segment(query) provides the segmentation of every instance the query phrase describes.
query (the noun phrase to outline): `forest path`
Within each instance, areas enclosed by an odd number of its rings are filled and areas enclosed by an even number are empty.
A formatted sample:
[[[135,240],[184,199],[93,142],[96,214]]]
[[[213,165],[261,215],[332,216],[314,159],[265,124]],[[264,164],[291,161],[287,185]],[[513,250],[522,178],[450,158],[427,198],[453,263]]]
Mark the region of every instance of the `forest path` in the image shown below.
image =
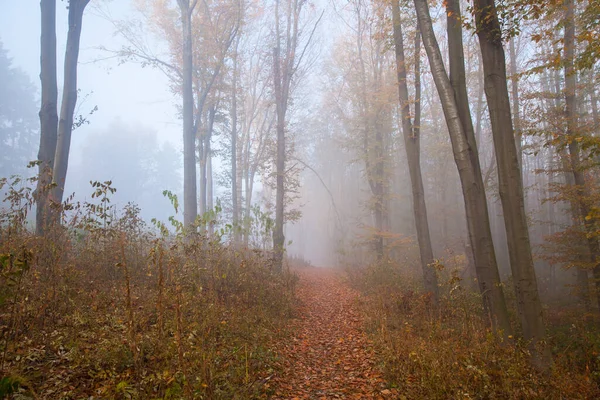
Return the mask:
[[[292,339],[278,345],[277,350],[282,359],[282,372],[272,382],[275,392],[273,399],[382,399],[396,397],[396,392],[384,388],[385,384],[380,371],[375,367],[374,356],[371,344],[361,329],[361,316],[356,303],[359,294],[349,286],[343,277],[343,272],[324,268],[307,268],[296,271],[300,277],[296,294],[299,300],[298,318],[292,324]]]

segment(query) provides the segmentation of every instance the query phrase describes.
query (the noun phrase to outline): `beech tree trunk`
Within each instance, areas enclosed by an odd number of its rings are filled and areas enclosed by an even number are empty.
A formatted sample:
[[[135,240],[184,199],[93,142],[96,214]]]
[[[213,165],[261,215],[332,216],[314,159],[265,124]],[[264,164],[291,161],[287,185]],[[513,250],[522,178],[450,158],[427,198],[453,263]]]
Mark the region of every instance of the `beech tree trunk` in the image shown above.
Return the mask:
[[[499,193],[503,209],[504,220],[507,237],[512,275],[514,281],[518,312],[525,340],[529,342],[534,366],[541,369],[547,369],[551,361],[549,349],[544,345],[545,327],[532,255],[524,203],[523,183],[519,165],[511,114],[511,109],[507,85],[505,56],[501,36],[501,31],[494,0],[474,0],[476,25],[483,60],[485,90],[492,129],[498,171]]]
[[[205,147],[206,155],[205,153],[206,161],[206,199],[207,211],[214,209],[213,186],[213,179],[212,156],[212,148],[211,143],[217,107],[213,105],[210,110],[209,122],[208,135],[206,139]]]
[[[77,100],[77,68],[82,27],[83,13],[90,0],[69,0],[68,22],[69,26],[67,40],[64,67],[64,76],[63,93],[60,117],[58,124],[58,132],[53,173],[53,181],[55,185],[52,191],[52,200],[58,204],[62,203],[66,179],[74,117],[75,108]]]
[[[579,142],[576,139],[578,132],[578,122],[576,106],[577,96],[576,98],[577,75],[574,64],[575,50],[575,7],[574,0],[565,0],[566,11],[565,18],[565,26],[564,47],[566,112],[568,148],[570,157],[570,164],[579,205],[580,219],[583,223],[587,234],[587,242],[590,252],[591,261],[593,265],[593,275],[596,288],[598,306],[600,310],[600,246],[598,242],[594,220],[586,218],[590,212],[590,206],[588,202],[590,195],[582,168]],[[581,280],[583,280],[583,272],[580,272]]]
[[[206,163],[207,187],[206,191],[207,209],[211,211],[214,210],[214,204],[213,181],[213,170],[212,161],[211,144],[209,140],[207,143],[207,159]],[[209,222],[208,227],[208,231],[210,237],[214,234],[214,224]]]
[[[593,122],[593,135],[596,136],[599,134],[600,124],[600,116],[598,108],[598,103],[597,99],[596,90],[593,85],[590,89],[590,101],[592,110]],[[593,75],[592,77],[591,79],[593,79]]]
[[[201,217],[212,208],[211,201],[209,198],[209,183],[212,179],[212,172],[209,165],[211,148],[211,141],[214,125],[214,121],[216,113],[216,105],[211,104],[207,111],[206,126],[205,132],[201,134],[198,140],[199,142],[199,167],[200,171],[199,210]]]
[[[399,99],[401,106],[402,128],[407,158],[413,198],[413,211],[420,254],[425,290],[431,294],[437,303],[438,297],[438,288],[436,272],[432,266],[434,258],[430,235],[424,189],[420,161],[420,102],[421,98],[420,67],[420,33],[416,32],[415,45],[415,107],[414,126],[411,121],[403,38],[403,33],[400,18],[399,0],[392,0],[392,9],[397,75],[399,86]]]
[[[58,118],[57,105],[58,100],[57,78],[56,33],[56,0],[41,0],[40,4],[41,12],[41,35],[40,42],[41,46],[40,65],[41,71],[40,75],[41,83],[41,106],[39,114],[40,122],[40,144],[38,153],[39,167],[39,174],[36,191],[36,235],[45,235],[49,220],[49,197],[50,191],[49,184],[51,183],[57,139]]]
[[[373,206],[374,210],[375,228],[376,229],[374,246],[376,255],[378,261],[382,261],[384,257],[385,242],[384,239],[384,233],[386,229],[385,223],[387,218],[386,198],[385,155],[385,149],[383,129],[381,122],[382,116],[377,110],[372,116],[370,111],[367,120],[372,120],[371,124],[367,124],[367,130],[371,128],[375,131],[373,144],[365,144],[366,170],[373,197],[374,202]],[[365,131],[365,143],[367,143],[369,132]],[[375,85],[379,84],[378,76],[375,76]]]
[[[253,186],[253,183],[250,179],[250,173],[249,168],[247,172],[244,176],[244,202],[245,200],[244,215],[245,218],[244,223],[244,247],[248,248],[251,231],[250,233],[251,226],[251,221],[252,215],[251,210]]]
[[[495,331],[501,331],[506,338],[511,332],[507,310],[498,271],[490,227],[487,205],[481,172],[475,144],[470,142],[468,138],[460,116],[460,111],[456,101],[454,90],[444,66],[442,56],[434,32],[428,6],[426,0],[414,0],[420,30],[428,57],[432,75],[440,98],[451,140],[455,161],[458,168],[463,193],[469,238],[473,251],[476,267],[476,271],[485,309],[489,316],[490,324]]]
[[[277,150],[276,155],[276,189],[275,222],[273,233],[273,244],[275,268],[281,270],[283,266],[283,256],[285,248],[284,221],[285,183],[286,143],[285,129],[286,125],[286,116],[289,104],[289,98],[292,79],[296,68],[296,55],[299,33],[299,18],[304,1],[291,0],[287,5],[286,22],[286,28],[283,34],[280,28],[279,0],[277,0],[275,12],[275,28],[276,42],[273,51],[273,71],[276,117]],[[284,42],[284,52],[282,55],[282,35]]]
[[[471,164],[475,166],[475,170],[481,169],[479,157],[477,149],[477,137],[481,137],[483,93],[483,77],[480,70],[478,76],[480,87],[477,107],[477,133],[475,130],[472,120],[466,84],[466,73],[465,68],[461,12],[459,0],[448,0],[444,3],[446,4],[449,70],[449,80],[454,91],[454,95],[462,126],[468,143],[472,151],[470,155],[471,159]],[[483,180],[483,191],[485,197],[486,180]],[[469,250],[473,251],[472,246],[467,246]],[[489,209],[487,213],[489,219]],[[497,260],[492,261],[497,264]],[[499,273],[497,279],[500,280]],[[474,255],[470,254],[473,259]]]
[[[277,123],[276,124],[277,145],[276,162],[276,209],[275,224],[273,234],[273,242],[275,267],[280,270],[283,268],[283,256],[285,240],[283,229],[284,217],[284,192],[285,156],[285,122],[286,106],[282,90],[282,84],[280,50],[279,38],[277,38],[277,44],[274,50],[274,85]]]
[[[520,110],[518,77],[517,73],[516,55],[515,42],[514,37],[511,37],[509,42],[510,60],[510,70],[512,91],[511,95],[512,99],[512,109],[514,120],[515,141],[519,165],[522,174],[523,168],[522,132],[521,127]]]
[[[234,233],[234,244],[237,245],[240,239],[239,212],[238,187],[238,176],[237,159],[238,155],[237,144],[237,138],[238,134],[237,127],[237,85],[238,75],[237,71],[238,63],[238,57],[239,37],[237,38],[233,58],[232,88],[231,119],[231,168],[232,190],[232,218]]]
[[[183,142],[184,164],[184,226],[187,231],[192,230],[198,213],[197,200],[196,171],[196,158],[194,120],[194,106],[192,73],[193,65],[192,40],[192,24],[191,17],[196,1],[190,7],[190,0],[177,0],[180,8],[182,24],[183,58],[183,109],[182,113],[183,121]]]
[[[202,218],[207,210],[207,144],[205,134],[198,139],[202,142],[202,146],[199,155],[199,171],[200,175],[199,186],[200,184],[199,193],[199,214]]]

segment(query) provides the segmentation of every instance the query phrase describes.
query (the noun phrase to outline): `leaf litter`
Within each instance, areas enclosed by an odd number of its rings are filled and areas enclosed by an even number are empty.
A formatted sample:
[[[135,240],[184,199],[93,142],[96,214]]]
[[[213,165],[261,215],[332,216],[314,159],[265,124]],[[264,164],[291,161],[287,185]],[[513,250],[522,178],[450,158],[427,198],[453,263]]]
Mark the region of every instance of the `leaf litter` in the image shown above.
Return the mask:
[[[344,281],[341,271],[322,268],[306,268],[296,271],[300,279],[297,286],[298,316],[292,323],[292,334],[290,339],[281,342],[276,345],[276,350],[280,359],[278,367],[279,373],[267,384],[273,387],[274,399],[377,399],[397,398],[398,394],[396,389],[387,388],[381,372],[376,366],[373,346],[362,329],[362,319],[358,310],[357,299],[361,296]]]

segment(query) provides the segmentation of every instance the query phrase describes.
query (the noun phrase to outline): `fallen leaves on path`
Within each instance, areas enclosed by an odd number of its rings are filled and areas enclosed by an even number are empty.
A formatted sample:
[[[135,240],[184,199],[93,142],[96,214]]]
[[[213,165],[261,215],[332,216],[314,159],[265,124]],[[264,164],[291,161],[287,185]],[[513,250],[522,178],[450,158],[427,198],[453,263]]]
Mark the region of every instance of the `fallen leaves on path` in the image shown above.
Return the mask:
[[[375,366],[372,346],[361,329],[361,319],[357,309],[356,300],[359,295],[344,282],[339,271],[319,268],[308,268],[297,271],[300,278],[297,290],[297,295],[300,303],[298,319],[294,321],[292,338],[277,345],[277,351],[282,360],[281,373],[269,383],[274,389],[275,394],[273,399],[383,399],[397,397],[396,389],[386,389],[380,372]]]

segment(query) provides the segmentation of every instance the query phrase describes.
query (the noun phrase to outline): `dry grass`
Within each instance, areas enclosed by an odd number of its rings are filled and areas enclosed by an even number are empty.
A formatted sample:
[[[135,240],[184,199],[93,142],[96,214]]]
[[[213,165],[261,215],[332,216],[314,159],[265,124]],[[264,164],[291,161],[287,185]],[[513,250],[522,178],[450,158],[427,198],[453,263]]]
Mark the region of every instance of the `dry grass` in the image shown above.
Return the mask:
[[[0,300],[1,364],[0,397],[9,392],[18,398],[80,399],[84,398],[149,399],[203,398],[210,399],[245,399],[266,397],[264,381],[269,379],[276,354],[266,345],[283,333],[290,312],[295,278],[287,274],[274,272],[264,254],[246,250],[237,250],[218,239],[198,236],[190,240],[182,234],[156,235],[138,217],[139,211],[132,205],[118,212],[99,194],[97,204],[73,204],[67,213],[62,227],[56,227],[44,238],[35,237],[25,227],[28,196],[22,192],[11,209],[3,211],[0,232]]]
[[[528,353],[522,343],[503,343],[485,328],[479,295],[464,289],[456,273],[440,267],[439,275],[442,295],[439,310],[432,311],[429,298],[419,293],[419,276],[393,263],[351,271],[351,280],[366,294],[362,304],[368,317],[367,328],[376,343],[382,368],[389,383],[408,399],[447,399],[451,398],[482,399],[600,399],[600,333],[595,325],[585,319],[580,311],[573,313],[557,310],[548,310],[549,332],[548,341],[553,351],[554,365],[548,374],[540,374],[530,367]]]

